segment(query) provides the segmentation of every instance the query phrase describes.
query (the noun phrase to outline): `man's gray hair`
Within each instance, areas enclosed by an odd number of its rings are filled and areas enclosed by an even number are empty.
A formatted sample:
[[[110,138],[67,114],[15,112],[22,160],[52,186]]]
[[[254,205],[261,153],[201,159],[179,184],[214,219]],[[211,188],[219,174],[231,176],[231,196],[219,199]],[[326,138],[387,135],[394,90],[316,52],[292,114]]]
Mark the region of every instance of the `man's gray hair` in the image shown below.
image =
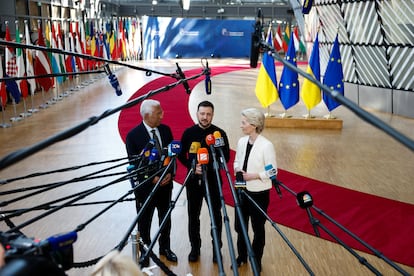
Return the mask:
[[[142,102],[140,109],[140,113],[143,118],[144,118],[146,114],[151,114],[152,112],[153,107],[160,106],[160,102],[158,100],[148,99]]]

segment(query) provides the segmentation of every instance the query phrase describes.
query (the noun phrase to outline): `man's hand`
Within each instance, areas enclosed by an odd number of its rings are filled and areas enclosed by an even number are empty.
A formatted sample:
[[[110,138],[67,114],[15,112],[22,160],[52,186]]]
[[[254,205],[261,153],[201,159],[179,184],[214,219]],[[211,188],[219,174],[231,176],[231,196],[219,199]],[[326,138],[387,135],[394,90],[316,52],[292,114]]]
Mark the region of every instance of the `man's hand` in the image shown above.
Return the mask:
[[[160,186],[164,186],[171,182],[172,178],[172,177],[171,173],[167,173],[169,174],[166,174],[162,181],[160,182]],[[155,176],[153,179],[152,183],[155,184],[159,181],[160,177],[159,176]]]

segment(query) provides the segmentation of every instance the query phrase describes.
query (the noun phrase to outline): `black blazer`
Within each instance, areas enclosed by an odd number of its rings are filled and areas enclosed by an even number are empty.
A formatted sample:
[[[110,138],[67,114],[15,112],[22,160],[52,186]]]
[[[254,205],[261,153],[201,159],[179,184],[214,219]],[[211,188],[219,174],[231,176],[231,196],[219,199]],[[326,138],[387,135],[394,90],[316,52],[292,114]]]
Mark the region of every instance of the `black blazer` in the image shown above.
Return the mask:
[[[145,147],[151,138],[150,135],[146,129],[144,124],[142,122],[134,128],[127,134],[126,139],[126,148],[128,155],[128,159],[132,160],[134,155],[139,155]],[[161,142],[163,147],[166,147],[172,142],[173,138],[172,132],[169,126],[161,124],[157,127],[161,137]],[[166,187],[172,188],[172,180],[171,183],[160,188],[168,188]],[[134,165],[138,165],[137,162],[130,162]],[[149,191],[151,191],[150,187],[148,187]]]

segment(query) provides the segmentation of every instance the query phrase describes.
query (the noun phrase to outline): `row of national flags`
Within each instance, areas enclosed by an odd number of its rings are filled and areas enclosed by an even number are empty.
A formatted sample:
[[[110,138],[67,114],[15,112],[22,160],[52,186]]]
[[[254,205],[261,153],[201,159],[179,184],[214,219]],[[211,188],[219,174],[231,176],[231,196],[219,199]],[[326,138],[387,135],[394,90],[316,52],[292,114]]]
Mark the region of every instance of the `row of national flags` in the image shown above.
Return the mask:
[[[289,45],[291,39],[292,37],[295,41],[295,49],[297,53],[307,54],[306,53],[306,48],[302,36],[301,37],[298,30],[298,26],[293,27],[293,31],[291,35],[289,24],[285,26],[285,29],[282,33],[282,30],[281,25],[279,25],[274,33],[272,42],[274,47],[277,52],[281,52],[287,53]]]
[[[66,26],[62,26],[60,22],[47,21],[43,25],[39,20],[37,27],[38,36],[37,45],[43,47],[59,49],[63,51],[89,55],[110,60],[131,60],[139,59],[142,49],[140,23],[137,18],[116,18],[104,23],[100,29],[95,20],[88,20],[84,22],[63,22]],[[19,80],[9,79],[1,82],[0,91],[1,107],[5,108],[9,95],[14,103],[18,104],[22,99],[34,94],[37,88],[47,92],[57,84],[61,84],[73,76],[69,73],[83,72],[96,69],[103,65],[102,62],[56,53],[52,53],[39,50],[16,48],[8,46],[5,50],[5,69],[0,62],[0,78],[24,78]],[[15,42],[20,43],[23,39],[28,46],[32,44],[28,21],[24,20],[24,33],[19,30],[19,22],[16,20],[16,33]],[[5,41],[12,41],[8,22],[6,22]],[[66,27],[67,33],[61,30]],[[60,74],[54,78],[52,74]]]
[[[256,96],[263,107],[267,108],[279,98],[285,110],[287,110],[298,103],[300,97],[309,111],[320,103],[322,99],[330,112],[340,105],[340,104],[324,91],[311,81],[305,77],[300,91],[298,73],[285,65],[283,69],[280,78],[279,85],[277,81],[274,59],[270,52],[263,52],[262,63],[259,71],[255,89]],[[336,91],[344,95],[344,85],[342,63],[339,45],[338,36],[337,34],[331,50],[329,60],[322,83],[331,89]],[[319,46],[318,33],[314,42],[307,69],[307,73],[317,80],[321,81]],[[288,46],[288,49],[285,55],[285,61],[289,62],[293,67],[297,67],[295,40],[291,39]],[[269,45],[273,46],[273,40],[271,28],[269,28],[266,40]]]

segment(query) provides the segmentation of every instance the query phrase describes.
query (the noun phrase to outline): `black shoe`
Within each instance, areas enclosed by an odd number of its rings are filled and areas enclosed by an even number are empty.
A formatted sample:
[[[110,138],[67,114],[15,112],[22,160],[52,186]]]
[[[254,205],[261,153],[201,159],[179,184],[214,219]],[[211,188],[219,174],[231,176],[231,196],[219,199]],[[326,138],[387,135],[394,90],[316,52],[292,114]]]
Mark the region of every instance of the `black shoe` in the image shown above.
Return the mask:
[[[192,249],[189,255],[188,254],[188,259],[190,262],[194,262],[198,261],[198,259],[200,255],[200,251],[198,250]]]
[[[161,249],[159,252],[160,255],[164,255],[167,259],[169,261],[173,262],[177,262],[177,257],[175,253],[169,249]]]

